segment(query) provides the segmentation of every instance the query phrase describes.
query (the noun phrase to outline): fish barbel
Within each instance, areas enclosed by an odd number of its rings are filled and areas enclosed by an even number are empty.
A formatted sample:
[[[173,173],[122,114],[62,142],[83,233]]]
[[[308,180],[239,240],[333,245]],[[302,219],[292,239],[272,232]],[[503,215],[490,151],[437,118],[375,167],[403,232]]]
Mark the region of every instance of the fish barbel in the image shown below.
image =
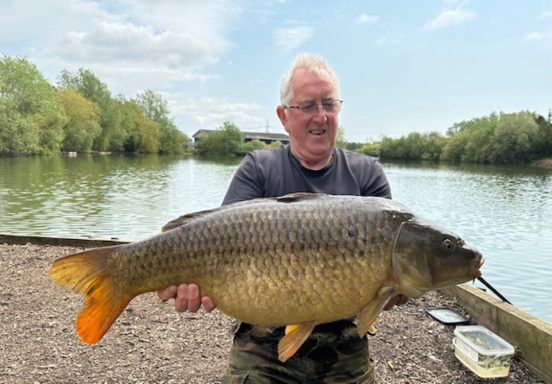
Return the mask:
[[[260,326],[289,326],[278,347],[280,361],[285,361],[297,351],[316,325],[356,316],[358,333],[363,336],[376,320],[388,300],[400,294],[415,298],[430,290],[460,283],[479,277],[483,258],[479,252],[465,245],[459,237],[416,216],[401,204],[385,198],[298,193],[276,198],[265,198],[236,203],[211,210],[185,215],[167,224],[162,233],[146,240],[128,244],[88,250],[58,259],[51,265],[50,276],[58,284],[85,296],[83,309],[77,317],[76,326],[80,339],[89,344],[99,341],[131,300],[138,295],[182,283],[197,283],[203,295],[210,296],[221,311],[241,321]]]

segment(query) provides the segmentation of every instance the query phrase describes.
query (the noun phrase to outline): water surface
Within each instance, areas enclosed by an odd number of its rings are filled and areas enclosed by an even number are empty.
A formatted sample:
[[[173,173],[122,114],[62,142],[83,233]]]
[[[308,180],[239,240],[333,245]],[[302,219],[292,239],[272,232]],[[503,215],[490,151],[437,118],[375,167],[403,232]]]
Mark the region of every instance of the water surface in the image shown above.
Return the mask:
[[[216,207],[220,205],[239,160],[225,162],[153,156],[80,156],[75,158],[53,157],[32,157],[0,158],[0,233],[43,235],[47,236],[134,240],[144,239],[157,233],[166,222],[183,214]],[[552,323],[552,286],[549,282],[552,275],[552,172],[529,167],[451,166],[392,164],[383,163],[391,184],[394,199],[403,203],[416,213],[455,232],[481,251],[486,259],[483,272],[487,280],[512,302],[524,310]]]

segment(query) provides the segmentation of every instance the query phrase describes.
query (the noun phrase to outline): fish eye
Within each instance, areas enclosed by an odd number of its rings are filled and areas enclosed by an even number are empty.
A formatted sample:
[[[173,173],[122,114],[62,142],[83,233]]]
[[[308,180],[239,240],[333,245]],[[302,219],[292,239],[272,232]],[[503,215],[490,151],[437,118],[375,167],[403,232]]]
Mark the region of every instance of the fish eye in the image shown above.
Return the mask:
[[[449,239],[445,239],[442,243],[443,250],[444,249],[448,251],[453,251],[455,250],[455,246],[453,242]]]

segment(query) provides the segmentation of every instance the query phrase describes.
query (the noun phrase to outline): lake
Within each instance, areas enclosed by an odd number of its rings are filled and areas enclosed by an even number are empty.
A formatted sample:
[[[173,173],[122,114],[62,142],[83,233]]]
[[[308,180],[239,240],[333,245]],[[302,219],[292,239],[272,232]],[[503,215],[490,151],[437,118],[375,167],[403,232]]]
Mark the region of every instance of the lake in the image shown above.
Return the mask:
[[[76,157],[28,157],[0,158],[0,233],[105,239],[138,240],[156,234],[166,222],[183,214],[219,206],[239,160],[223,162],[160,156],[84,155]],[[455,232],[481,251],[486,259],[483,271],[485,278],[513,303],[522,309],[552,323],[552,171],[526,167],[460,166],[382,163],[392,186],[393,198],[403,203],[416,213]]]

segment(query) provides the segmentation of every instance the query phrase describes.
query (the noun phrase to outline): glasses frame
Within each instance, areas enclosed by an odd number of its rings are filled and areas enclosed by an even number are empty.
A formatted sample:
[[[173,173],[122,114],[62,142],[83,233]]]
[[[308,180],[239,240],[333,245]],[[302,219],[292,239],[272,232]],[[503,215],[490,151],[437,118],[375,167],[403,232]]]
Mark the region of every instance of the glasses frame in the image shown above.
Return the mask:
[[[289,105],[281,105],[285,109],[296,109],[306,114],[311,115],[317,114],[319,110],[319,106],[322,106],[322,109],[325,114],[336,114],[340,112],[342,104],[343,104],[343,100],[339,99],[326,99],[325,102],[327,103],[331,101],[337,104],[337,111],[331,112],[333,111],[327,111],[324,106],[324,102],[314,103],[315,108],[311,111],[305,111],[303,108],[305,107],[305,103],[301,104]],[[306,102],[309,104],[310,106],[310,102]]]

